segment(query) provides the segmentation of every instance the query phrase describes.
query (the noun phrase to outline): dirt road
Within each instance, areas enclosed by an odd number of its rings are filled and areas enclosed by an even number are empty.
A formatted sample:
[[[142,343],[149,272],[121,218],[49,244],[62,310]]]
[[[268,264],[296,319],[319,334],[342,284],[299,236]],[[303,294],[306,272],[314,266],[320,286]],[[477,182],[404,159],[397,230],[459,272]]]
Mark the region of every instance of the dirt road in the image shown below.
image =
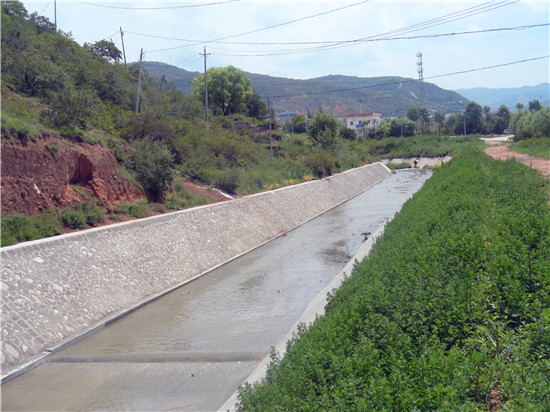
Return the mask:
[[[501,141],[485,139],[486,142],[492,146],[485,149],[485,153],[486,153],[495,159],[501,160],[505,160],[510,158],[514,158],[518,161],[542,172],[545,177],[550,177],[550,160],[516,152],[509,150],[509,144]]]

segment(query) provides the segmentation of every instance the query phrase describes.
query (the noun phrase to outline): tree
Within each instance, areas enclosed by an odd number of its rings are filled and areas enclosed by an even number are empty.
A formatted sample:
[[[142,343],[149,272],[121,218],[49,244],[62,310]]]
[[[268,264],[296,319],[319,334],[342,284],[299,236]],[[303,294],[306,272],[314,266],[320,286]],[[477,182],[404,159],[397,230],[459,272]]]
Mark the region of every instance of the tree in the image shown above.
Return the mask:
[[[44,32],[55,32],[55,24],[51,22],[47,17],[41,16],[36,12],[35,12],[30,15],[30,19],[35,25],[37,34],[40,34]]]
[[[517,102],[519,103],[516,103],[515,107],[517,108],[517,112],[519,113],[523,110],[524,106],[521,102]]]
[[[465,117],[466,127],[467,133],[471,134],[476,133],[483,133],[482,111],[482,107],[477,103],[472,101],[467,104],[465,111]]]
[[[298,115],[293,116],[291,120],[294,133],[305,133],[307,128],[307,120],[305,116],[301,114],[296,114]]]
[[[331,113],[323,111],[318,111],[307,125],[307,132],[314,146],[321,150],[329,151],[335,154],[339,151],[341,144],[341,140],[339,131],[341,122]]]
[[[550,108],[547,107],[533,112],[523,112],[515,114],[510,121],[510,128],[515,136],[514,140],[520,140],[539,137],[550,137]]]
[[[260,120],[264,120],[267,114],[267,109],[266,105],[262,100],[261,96],[254,92],[247,98],[246,104],[246,115],[253,118]]]
[[[407,116],[409,119],[410,120],[416,123],[417,123],[420,118],[420,114],[419,109],[418,107],[409,107],[407,110]]]
[[[529,112],[534,112],[542,109],[542,106],[538,99],[536,99],[532,101],[529,101],[529,107],[528,105]]]
[[[501,105],[498,110],[496,114],[496,119],[493,132],[496,133],[500,134],[504,132],[504,130],[508,128],[509,123],[510,119],[510,114],[509,110],[505,105]]]
[[[219,109],[224,116],[238,113],[243,113],[246,107],[246,102],[253,94],[250,81],[245,72],[233,66],[229,66],[224,68],[212,67],[207,72],[208,101],[212,102],[214,114]],[[198,97],[204,97],[204,74],[202,74],[192,80],[193,94]]]
[[[434,113],[434,122],[436,123],[438,130],[442,127],[445,121],[445,115],[443,112],[439,111],[438,111]]]
[[[108,60],[112,60],[116,61],[116,62],[122,58],[122,53],[115,45],[112,41],[101,40],[91,45],[86,44],[85,47],[89,48],[89,49],[94,55],[102,57]]]

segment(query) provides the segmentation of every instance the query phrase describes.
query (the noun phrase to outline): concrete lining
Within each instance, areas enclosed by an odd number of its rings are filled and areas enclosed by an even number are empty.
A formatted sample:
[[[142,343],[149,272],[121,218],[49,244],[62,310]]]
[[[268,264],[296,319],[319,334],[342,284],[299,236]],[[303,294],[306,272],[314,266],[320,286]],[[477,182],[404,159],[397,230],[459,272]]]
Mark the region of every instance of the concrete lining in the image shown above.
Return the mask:
[[[375,163],[323,179],[249,196],[239,199],[148,218],[21,244],[1,249],[2,267],[1,291],[2,329],[2,380],[7,381],[44,360],[50,353],[90,332],[213,269],[285,233],[362,192],[390,175],[390,170],[381,163]]]

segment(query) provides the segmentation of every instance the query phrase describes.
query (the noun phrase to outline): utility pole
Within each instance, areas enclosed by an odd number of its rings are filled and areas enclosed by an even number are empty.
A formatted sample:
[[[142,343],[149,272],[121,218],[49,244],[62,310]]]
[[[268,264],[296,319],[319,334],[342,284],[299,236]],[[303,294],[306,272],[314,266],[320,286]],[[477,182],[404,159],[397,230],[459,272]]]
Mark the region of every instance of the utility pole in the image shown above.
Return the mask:
[[[137,93],[135,105],[135,113],[138,113],[139,109],[140,88],[141,84],[142,61],[143,55],[143,49],[141,49],[139,66],[138,71],[138,78]]]
[[[57,19],[56,4],[56,0],[54,0],[54,20],[55,30],[57,34]]]
[[[124,33],[121,26],[120,28],[121,40],[122,42],[123,54],[125,66],[127,67],[126,57],[125,52],[124,40],[123,35],[124,37]]]
[[[270,160],[273,160],[273,153],[272,134],[271,115],[271,107],[270,102],[270,98],[268,95],[267,99],[268,105],[268,113],[269,125],[269,129],[270,149]]]
[[[204,85],[205,91],[204,90],[205,108],[205,117],[207,123],[209,121],[208,112],[209,111],[208,106],[208,99],[207,78],[207,72],[206,59],[207,55],[209,55],[212,53],[206,53],[206,49],[204,46],[204,53],[198,53],[203,56],[204,56],[204,81],[205,87]]]

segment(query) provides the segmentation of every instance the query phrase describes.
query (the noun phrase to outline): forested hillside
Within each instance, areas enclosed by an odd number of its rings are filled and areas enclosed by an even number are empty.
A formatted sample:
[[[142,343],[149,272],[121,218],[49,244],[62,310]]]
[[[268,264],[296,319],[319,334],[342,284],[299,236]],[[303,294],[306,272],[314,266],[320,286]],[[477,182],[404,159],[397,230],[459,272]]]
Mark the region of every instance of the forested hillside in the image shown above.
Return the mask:
[[[410,106],[421,106],[421,96],[418,80],[391,76],[371,78],[335,75],[305,80],[288,79],[259,74],[247,73],[254,89],[260,96],[284,96],[272,99],[275,110],[279,112],[287,110],[305,113],[316,111],[320,106],[341,116],[354,113],[379,112],[385,117],[404,115]],[[469,100],[455,92],[442,89],[431,83],[425,82],[426,106],[430,109],[447,113],[453,113],[464,109]],[[186,94],[191,94],[191,80],[200,74],[157,62],[146,62],[145,66],[152,77],[160,78],[164,75],[166,79],[175,84],[177,89]]]

